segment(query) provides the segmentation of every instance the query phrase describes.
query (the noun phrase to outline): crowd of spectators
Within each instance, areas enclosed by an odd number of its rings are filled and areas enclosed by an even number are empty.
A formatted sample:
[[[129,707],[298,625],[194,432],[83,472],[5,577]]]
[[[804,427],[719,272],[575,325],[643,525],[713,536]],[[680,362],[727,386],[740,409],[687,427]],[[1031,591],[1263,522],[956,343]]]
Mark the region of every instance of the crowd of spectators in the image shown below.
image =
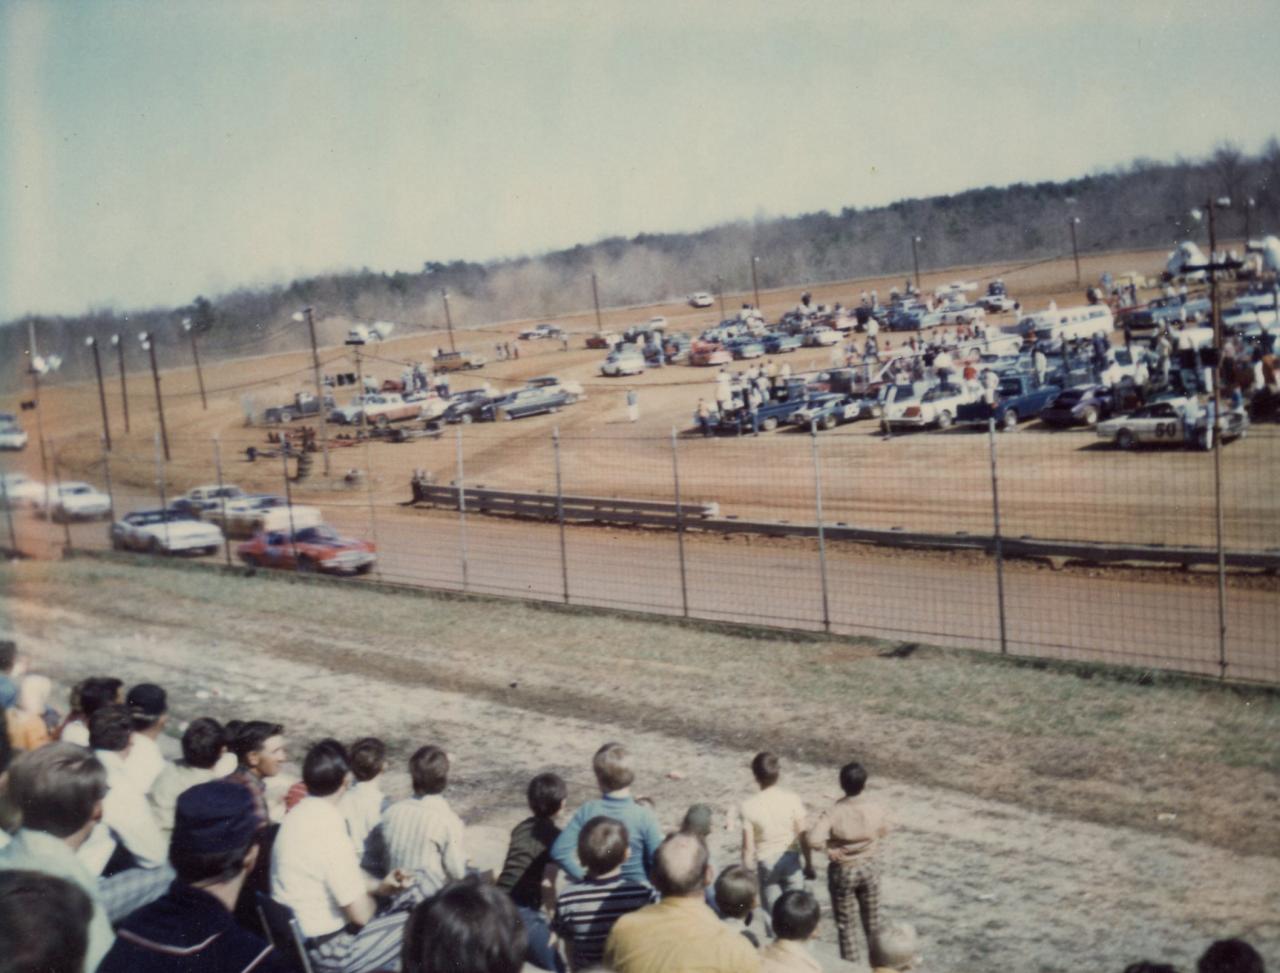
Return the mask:
[[[446,798],[452,759],[440,746],[420,746],[407,761],[413,795],[393,802],[381,790],[388,748],[377,738],[319,740],[306,749],[297,784],[272,787],[288,757],[284,727],[269,721],[194,719],[182,730],[180,760],[168,760],[160,743],[169,719],[169,697],[160,686],[94,677],[74,687],[66,720],[48,707],[50,680],[27,672],[13,642],[0,641],[0,697],[9,731],[0,738],[0,973],[281,973],[306,967],[319,973],[514,973],[533,970],[632,973],[807,973],[825,968],[809,947],[823,920],[824,905],[808,888],[817,852],[826,856],[829,909],[843,959],[859,969],[890,973],[919,966],[915,929],[882,916],[879,896],[882,844],[890,829],[886,809],[864,793],[868,772],[856,761],[840,769],[841,800],[815,814],[782,783],[779,757],[760,752],[750,764],[758,788],[733,810],[741,837],[741,860],[716,869],[707,846],[715,812],[705,804],[690,807],[678,832],[663,833],[650,801],[634,793],[634,761],[622,743],[605,743],[592,759],[599,792],[568,814],[568,786],[556,773],[538,773],[526,786],[530,815],[514,826],[500,873],[476,871],[468,859],[464,824]],[[1262,973],[1262,959],[1244,942],[1227,939],[1206,950],[1197,973]],[[1125,973],[1166,973],[1170,968],[1139,962]]]

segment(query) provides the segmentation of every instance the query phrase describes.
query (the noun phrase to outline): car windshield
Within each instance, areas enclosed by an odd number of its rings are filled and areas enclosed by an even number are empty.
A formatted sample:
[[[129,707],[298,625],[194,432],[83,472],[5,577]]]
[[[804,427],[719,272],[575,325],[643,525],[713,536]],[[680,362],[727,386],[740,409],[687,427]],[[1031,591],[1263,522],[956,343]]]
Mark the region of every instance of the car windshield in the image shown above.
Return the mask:
[[[953,397],[961,392],[957,386],[945,385],[930,389],[923,397],[922,401],[927,402],[931,402]]]
[[[1005,381],[1000,383],[998,391],[1001,396],[1016,396],[1022,394],[1022,388],[1021,384],[1015,381]]]
[[[71,485],[62,487],[60,492],[64,495],[86,495],[92,493],[92,488],[86,485]]]
[[[335,531],[326,524],[299,530],[295,535],[297,541],[305,543],[337,543],[339,538]]]

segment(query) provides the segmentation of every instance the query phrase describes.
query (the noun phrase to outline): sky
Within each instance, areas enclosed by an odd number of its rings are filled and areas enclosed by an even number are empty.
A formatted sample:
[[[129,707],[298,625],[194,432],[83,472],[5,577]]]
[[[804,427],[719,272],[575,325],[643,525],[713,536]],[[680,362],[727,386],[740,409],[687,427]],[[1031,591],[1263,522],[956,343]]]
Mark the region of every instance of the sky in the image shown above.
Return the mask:
[[[335,270],[419,271],[425,261],[482,260],[536,253],[616,235],[690,230],[734,220],[872,205],[980,186],[1069,178],[1134,160],[1202,156],[1226,139],[1254,153],[1279,129],[1280,5],[1273,0],[1062,2],[917,2],[645,0],[641,2],[337,2],[333,0],[0,0],[0,321],[26,314],[186,304],[193,298]]]

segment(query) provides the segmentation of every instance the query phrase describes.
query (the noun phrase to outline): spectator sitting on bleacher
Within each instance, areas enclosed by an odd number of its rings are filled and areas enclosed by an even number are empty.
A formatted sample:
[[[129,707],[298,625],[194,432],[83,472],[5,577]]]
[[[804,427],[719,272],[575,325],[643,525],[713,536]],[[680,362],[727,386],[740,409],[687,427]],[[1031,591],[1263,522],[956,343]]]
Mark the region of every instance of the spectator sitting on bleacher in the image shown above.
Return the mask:
[[[675,834],[662,841],[654,857],[653,882],[663,900],[620,918],[607,939],[603,963],[618,973],[751,973],[760,969],[758,951],[743,937],[720,921],[704,901],[704,890],[711,880],[706,845],[693,835]]]
[[[586,870],[585,877],[566,886],[559,894],[554,928],[567,944],[570,969],[580,971],[600,962],[608,935],[619,918],[655,901],[651,885],[622,877],[621,870],[629,852],[627,828],[621,822],[601,816],[592,819],[581,830],[578,845],[578,855]]]
[[[156,741],[167,725],[168,719],[167,695],[159,685],[144,683],[131,688],[126,697],[126,704],[132,716],[133,728],[130,751],[126,763],[126,768],[144,795],[148,794],[167,762]]]
[[[93,904],[85,969],[94,970],[112,945],[114,934],[99,895],[97,881],[77,855],[102,813],[103,800],[107,793],[107,773],[101,762],[86,749],[61,741],[17,757],[9,767],[8,797],[21,812],[22,824],[8,845],[0,850],[0,869],[36,871],[68,880],[85,892]]]
[[[84,972],[88,941],[88,930],[93,914],[93,905],[87,894],[74,883],[55,876],[34,871],[16,871],[0,870],[0,968],[6,971],[42,973],[80,973]]]
[[[344,794],[339,803],[339,809],[343,814],[357,854],[363,861],[369,836],[377,826],[389,802],[381,789],[381,777],[385,768],[386,756],[386,745],[379,739],[367,737],[358,740],[352,745],[349,754],[354,783]]]
[[[183,758],[177,762],[166,763],[147,797],[163,836],[168,840],[173,829],[175,808],[180,795],[189,788],[214,780],[217,775],[217,765],[226,749],[226,738],[224,729],[218,721],[210,718],[199,718],[192,721],[183,734],[181,742]]]
[[[107,773],[108,791],[104,799],[101,820],[77,853],[91,874],[99,876],[99,892],[109,917],[115,922],[162,894],[174,875],[167,863],[167,845],[151,812],[145,796],[127,769],[126,762],[131,745],[132,719],[128,708],[112,703],[96,710],[90,720],[90,744]]]
[[[396,871],[380,882],[362,872],[337,804],[348,786],[349,764],[344,746],[329,738],[312,746],[303,764],[303,778],[310,793],[285,817],[274,843],[271,867],[271,897],[292,909],[306,939],[305,947],[315,973],[359,973],[392,967],[400,953],[403,931],[408,912],[421,896],[400,894],[412,884],[407,873]],[[396,896],[395,901],[379,905],[378,899]]]
[[[502,871],[496,882],[497,888],[509,894],[516,907],[527,934],[529,961],[541,969],[550,970],[562,969],[551,942],[547,915],[554,910],[556,902],[555,880],[559,869],[550,859],[550,849],[560,832],[556,819],[565,807],[567,788],[562,778],[555,773],[542,773],[534,777],[527,786],[526,797],[532,816],[521,821],[512,831]]]
[[[820,920],[820,908],[813,895],[803,890],[791,890],[786,892],[775,902],[772,914],[772,924],[776,940],[761,949],[761,973],[822,973],[822,966],[809,951],[808,944],[815,934]]]
[[[278,775],[286,758],[286,752],[282,726],[263,721],[240,722],[228,736],[227,746],[238,760],[237,768],[226,779],[245,787],[251,794],[260,828],[266,828],[271,822],[266,791],[266,779]]]
[[[30,751],[46,744],[51,739],[45,719],[45,712],[51,688],[51,681],[43,675],[29,674],[22,678],[15,703],[5,713],[7,735],[14,751]]]
[[[72,693],[72,709],[58,731],[59,739],[85,747],[89,746],[89,719],[102,706],[121,703],[122,680],[112,677],[91,677],[82,681]]]
[[[385,813],[380,825],[387,850],[387,867],[410,873],[424,896],[430,896],[450,882],[464,878],[466,874],[466,858],[463,821],[452,811],[442,793],[447,787],[450,762],[447,753],[438,747],[424,746],[414,753],[409,763],[414,796],[392,804]]]
[[[249,792],[226,780],[201,783],[185,791],[177,800],[169,856],[178,877],[164,896],[131,914],[119,924],[117,941],[99,968],[99,973],[287,973],[293,967],[262,938],[238,926],[231,915],[244,882],[259,853],[257,820]]]
[[[415,908],[405,929],[401,956],[403,973],[520,973],[526,953],[526,936],[515,907],[510,898],[492,886],[468,879],[448,886]]]
[[[580,879],[586,874],[577,854],[579,833],[588,821],[599,816],[609,817],[624,823],[629,836],[629,857],[623,864],[622,875],[630,880],[647,883],[656,851],[663,839],[661,828],[653,812],[634,801],[630,787],[635,777],[628,752],[620,743],[607,743],[596,752],[593,759],[593,768],[602,796],[588,801],[577,809],[553,845],[551,856],[572,879]]]
[[[715,907],[726,924],[739,932],[755,947],[760,947],[760,940],[750,928],[757,903],[757,890],[755,877],[742,865],[733,865],[724,869],[717,878],[713,886]]]

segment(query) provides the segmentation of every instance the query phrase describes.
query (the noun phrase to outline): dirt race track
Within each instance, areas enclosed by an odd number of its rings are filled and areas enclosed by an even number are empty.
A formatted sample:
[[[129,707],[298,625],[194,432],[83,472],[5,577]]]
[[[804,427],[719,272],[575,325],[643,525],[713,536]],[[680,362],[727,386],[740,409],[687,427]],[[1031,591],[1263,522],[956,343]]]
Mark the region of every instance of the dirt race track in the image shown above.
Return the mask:
[[[401,509],[413,469],[428,469],[441,483],[457,479],[460,453],[466,483],[521,490],[555,490],[556,461],[550,434],[559,428],[562,485],[566,493],[672,499],[673,430],[687,430],[698,397],[710,397],[715,371],[674,366],[626,379],[604,379],[596,371],[603,352],[582,350],[582,334],[595,329],[594,314],[558,319],[574,334],[570,351],[553,341],[516,342],[522,322],[459,332],[459,343],[489,356],[489,366],[457,377],[454,387],[516,387],[535,374],[580,380],[589,398],[557,415],[451,429],[439,440],[332,450],[333,486],[317,475],[295,492],[302,501],[322,505],[333,523],[379,540],[386,580],[554,599],[565,597],[558,535],[553,527],[469,517],[465,537],[456,515]],[[1003,531],[1011,536],[1212,546],[1214,535],[1212,457],[1189,450],[1122,453],[1100,448],[1089,431],[1049,432],[1035,423],[997,440]],[[1047,569],[1023,563],[1006,570],[1007,642],[1011,651],[1041,656],[1104,659],[1218,675],[1217,594],[1211,580],[1182,574]],[[819,436],[824,519],[861,526],[983,534],[991,531],[991,476],[986,435],[968,430],[896,436],[887,442],[865,421]],[[906,554],[828,545],[831,629],[946,644],[1000,646],[994,568],[983,558]],[[283,493],[280,461],[243,462],[244,447],[264,445],[265,430],[245,426],[242,416],[312,386],[308,355],[283,354],[204,367],[210,409],[202,411],[192,369],[168,371],[162,376],[173,461],[164,468],[167,495],[215,480],[212,437],[220,439],[226,481]],[[822,625],[821,578],[812,543],[691,538],[686,549],[690,614],[800,627]],[[758,438],[706,440],[683,433],[676,444],[683,498],[717,502],[725,515],[814,522],[814,457],[809,435],[780,432]],[[684,611],[674,538],[642,532],[575,527],[566,533],[569,600],[671,613]],[[1248,438],[1223,450],[1224,541],[1231,550],[1280,549],[1280,435],[1275,427],[1255,427]],[[1280,617],[1275,579],[1232,579],[1227,591],[1229,676],[1245,679],[1280,680],[1275,639]],[[110,470],[122,510],[156,500],[155,407],[148,375],[128,376],[132,435],[123,436],[118,384],[107,383],[115,444]],[[44,425],[61,473],[103,482],[96,388],[54,385],[43,392]],[[1027,309],[1081,303],[1069,260],[1022,267],[964,268],[924,277],[924,290],[952,280],[1003,278]],[[409,335],[366,349],[365,373],[397,378],[405,360],[428,360],[445,336]],[[670,305],[606,312],[603,325],[619,329],[663,313],[673,329],[693,331],[718,319],[718,311]],[[1157,272],[1162,252],[1094,256],[1081,262],[1085,281],[1107,270]],[[853,304],[864,287],[886,294],[893,279],[811,287],[816,302]],[[808,349],[784,357],[796,372],[829,366],[829,351]],[[761,295],[771,320],[796,302],[798,288]],[[340,490],[336,476],[352,467],[368,473],[369,492]],[[345,347],[321,351],[326,371],[352,370]],[[641,421],[626,423],[623,393],[632,387],[640,394]],[[76,543],[102,544],[100,526],[76,526]],[[518,361],[494,361],[498,340],[521,346]],[[38,477],[40,458],[34,444],[15,462]],[[324,333],[341,337],[347,322],[329,320]]]

